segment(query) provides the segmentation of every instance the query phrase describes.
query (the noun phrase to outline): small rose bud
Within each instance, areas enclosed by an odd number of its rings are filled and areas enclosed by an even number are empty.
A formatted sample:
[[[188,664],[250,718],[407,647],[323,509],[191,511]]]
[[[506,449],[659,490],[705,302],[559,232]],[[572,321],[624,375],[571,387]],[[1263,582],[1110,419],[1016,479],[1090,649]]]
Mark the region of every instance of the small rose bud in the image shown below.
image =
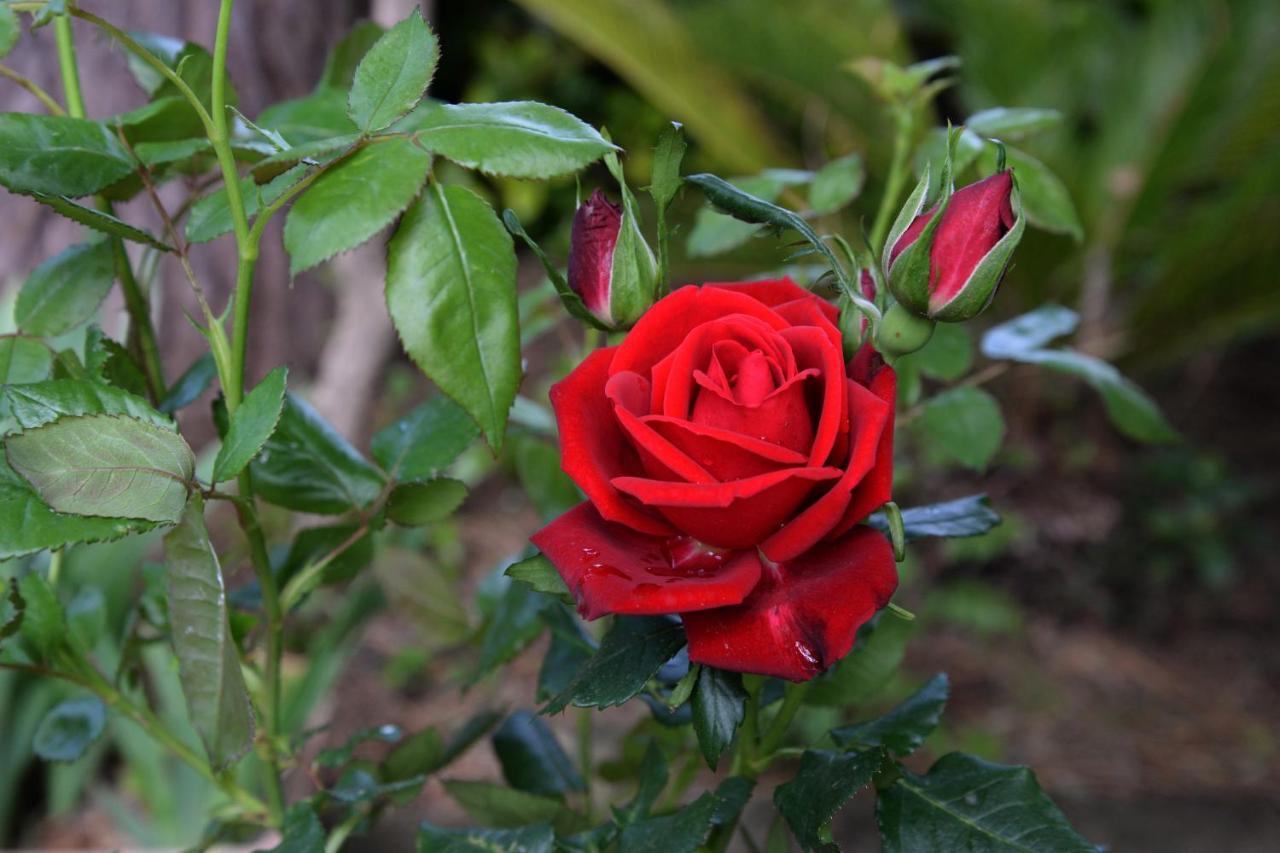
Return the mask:
[[[914,217],[893,243],[889,256],[889,288],[900,304],[914,313],[939,321],[956,322],[973,318],[990,304],[1025,225],[1011,173],[1006,170],[956,191],[929,210]],[[939,222],[932,223],[939,208],[943,209]]]
[[[653,302],[657,275],[656,262],[637,225],[621,206],[612,203],[598,188],[576,211],[572,224],[571,249],[568,267],[568,283],[571,290],[580,297],[587,310],[602,324],[612,330],[630,327]]]

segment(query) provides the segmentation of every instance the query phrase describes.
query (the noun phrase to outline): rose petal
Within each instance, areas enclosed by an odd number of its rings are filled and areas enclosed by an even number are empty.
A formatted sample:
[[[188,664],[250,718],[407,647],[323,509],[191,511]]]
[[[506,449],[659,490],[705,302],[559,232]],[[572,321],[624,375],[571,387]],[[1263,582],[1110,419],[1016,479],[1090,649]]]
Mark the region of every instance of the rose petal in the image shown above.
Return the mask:
[[[663,520],[619,493],[610,483],[611,478],[638,473],[644,470],[642,463],[615,418],[614,405],[604,393],[611,361],[617,347],[596,349],[562,381],[552,386],[550,396],[559,428],[563,470],[583,491],[606,519],[626,525],[645,533],[670,535],[673,531]]]
[[[836,310],[832,305],[824,300],[812,298],[811,299],[799,300],[778,306],[774,309],[779,315],[791,322],[793,326],[812,326],[820,329],[839,351],[843,349],[843,340],[841,332],[826,309]]]
[[[748,479],[712,484],[679,483],[627,476],[615,478],[611,483],[619,490],[662,514],[680,531],[714,547],[735,549],[753,547],[778,528],[808,495],[816,483],[840,478],[841,471],[831,468],[792,468]]]
[[[693,379],[702,389],[696,398],[690,418],[693,423],[740,433],[802,452],[808,451],[813,442],[813,428],[806,390],[809,381],[818,379],[816,370],[807,370],[799,373],[757,406],[746,406],[730,399],[703,384],[700,372],[694,372]],[[664,414],[673,414],[668,410]]]
[[[673,444],[652,429],[647,423],[621,407],[617,407],[615,411],[620,425],[629,437],[650,477],[659,480],[701,483],[715,483],[718,479]]]
[[[834,664],[851,650],[859,627],[888,602],[898,584],[891,546],[881,534],[868,528],[859,528],[841,539],[814,550],[798,560],[766,567],[756,588],[741,605],[687,614],[683,618],[692,662],[729,670],[779,677],[797,681],[809,680]]]
[[[604,520],[589,502],[584,502],[556,519],[530,538],[554,565],[577,600],[580,612],[589,620],[610,613],[643,614],[679,613],[736,604],[744,599],[759,580],[761,567],[754,551],[742,551],[725,555],[721,561],[701,561],[690,567],[674,567],[663,538],[647,536]]]
[[[725,430],[658,415],[651,415],[643,419],[651,428],[681,450],[719,481],[740,480],[792,467],[804,467],[807,461],[805,455],[776,444]]]
[[[834,449],[837,436],[849,429],[849,411],[845,388],[845,368],[842,349],[838,343],[833,344],[822,331],[813,327],[794,327],[781,333],[791,346],[796,358],[798,367],[820,371],[823,378],[822,395],[811,404],[810,410],[820,414],[809,449],[809,465],[826,465]]]
[[[814,304],[833,325],[838,322],[839,311],[835,306],[798,285],[788,277],[777,280],[767,280],[748,282],[724,283],[706,283],[704,287],[721,289],[749,295],[764,304],[776,310],[784,306],[800,303]]]
[[[877,449],[875,465],[862,479],[853,492],[842,519],[829,534],[829,538],[836,538],[864,519],[868,515],[891,499],[893,479],[894,404],[896,393],[896,373],[890,368],[881,366],[871,379],[870,390],[889,404],[889,415]]]
[[[748,352],[759,350],[768,358],[778,363],[785,378],[795,374],[795,360],[789,346],[776,329],[753,317],[742,315],[733,315],[714,321],[708,321],[690,332],[685,340],[653,369],[652,411],[678,417],[688,417],[694,394],[692,378],[695,372],[704,371],[712,365],[717,347],[722,348],[727,341],[736,341]]]

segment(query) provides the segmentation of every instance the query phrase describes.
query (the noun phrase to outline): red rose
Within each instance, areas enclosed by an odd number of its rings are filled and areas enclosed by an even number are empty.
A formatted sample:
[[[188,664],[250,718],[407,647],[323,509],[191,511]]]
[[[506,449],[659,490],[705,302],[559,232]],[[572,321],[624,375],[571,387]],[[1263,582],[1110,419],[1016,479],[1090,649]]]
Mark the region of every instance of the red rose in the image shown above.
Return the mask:
[[[654,305],[619,346],[597,350],[550,391],[561,436],[563,468],[589,498],[531,537],[556,566],[589,620],[609,613],[682,615],[692,662],[806,681],[849,652],[859,626],[887,603],[898,582],[890,546],[881,534],[857,523],[891,497],[894,372],[868,347],[845,365],[836,308],[787,280],[683,287]]]

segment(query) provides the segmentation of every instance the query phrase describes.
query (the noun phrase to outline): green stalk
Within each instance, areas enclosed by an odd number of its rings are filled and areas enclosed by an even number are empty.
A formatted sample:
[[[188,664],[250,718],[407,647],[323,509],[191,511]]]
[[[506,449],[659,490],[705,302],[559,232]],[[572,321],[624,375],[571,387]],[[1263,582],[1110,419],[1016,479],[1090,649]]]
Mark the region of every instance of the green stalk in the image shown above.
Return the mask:
[[[110,241],[117,275],[131,321],[131,334],[135,335],[149,392],[154,403],[163,398],[166,388],[156,336],[151,321],[148,302],[137,281],[121,237],[111,237]],[[86,113],[78,70],[75,47],[70,18],[65,15],[57,15],[54,21],[57,53],[68,114],[75,118],[85,118]],[[95,201],[98,208],[110,215],[114,212],[110,202],[98,196]]]
[[[871,248],[876,257],[880,257],[887,234],[907,177],[912,137],[914,133],[914,123],[911,111],[908,107],[896,107],[894,111],[896,127],[892,159],[885,191],[875,218],[870,238]]]
[[[50,95],[32,80],[4,65],[0,64],[0,76],[8,79],[31,94],[39,100],[52,115],[61,116],[66,114],[62,106]]]
[[[802,705],[809,686],[808,682],[787,685],[782,705],[761,740],[756,754],[763,760],[768,760],[779,747],[786,732]]]

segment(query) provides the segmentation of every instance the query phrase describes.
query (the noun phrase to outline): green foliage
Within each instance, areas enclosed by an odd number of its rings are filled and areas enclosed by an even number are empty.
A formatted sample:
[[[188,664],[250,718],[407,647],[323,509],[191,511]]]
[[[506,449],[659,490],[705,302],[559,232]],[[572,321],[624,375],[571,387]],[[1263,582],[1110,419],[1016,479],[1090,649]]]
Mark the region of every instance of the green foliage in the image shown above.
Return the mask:
[[[420,853],[552,853],[555,839],[553,829],[548,825],[538,825],[516,829],[449,829],[438,827],[424,821],[419,825],[416,850]]]
[[[571,791],[585,791],[585,783],[547,724],[534,714],[522,710],[511,714],[492,737],[493,748],[501,765],[504,779],[517,790],[555,798]]]
[[[426,24],[419,9],[415,9],[412,14],[380,37],[363,57],[354,73],[348,101],[348,112],[353,122],[364,131],[375,131],[386,127],[410,110],[423,96],[433,75],[439,53],[437,40]]]
[[[938,537],[947,538],[981,536],[1001,523],[1001,518],[991,507],[987,496],[979,494],[940,503],[906,509],[901,512],[906,541]],[[868,518],[868,523],[880,530],[887,532],[889,527],[884,515],[878,513]]]
[[[0,115],[0,184],[14,192],[76,198],[91,195],[128,176],[133,170],[133,163],[128,153],[111,130],[101,123],[72,117],[8,113]]]
[[[16,585],[23,603],[20,630],[22,638],[38,659],[48,659],[67,642],[67,626],[65,612],[54,591],[43,576],[35,572],[24,575]]]
[[[101,233],[127,240],[164,251],[171,251],[171,247],[147,231],[129,224],[106,212],[80,204],[62,196],[32,195],[36,200],[69,219]]]
[[[115,280],[115,263],[112,248],[106,240],[74,245],[37,266],[22,287],[15,308],[15,320],[26,332],[37,335],[57,335],[90,321]]]
[[[460,481],[448,478],[439,478],[434,480],[399,484],[391,491],[387,505],[388,518],[398,524],[405,526],[426,526],[440,521],[450,516],[467,499],[467,486]]]
[[[869,784],[885,758],[882,750],[872,749],[864,752],[842,753],[823,750],[805,750],[794,779],[775,788],[774,804],[787,821],[805,851],[827,850],[829,846],[823,835],[835,814],[857,791]]]
[[[557,798],[538,795],[488,782],[478,781],[447,780],[443,783],[447,793],[457,802],[472,819],[485,825],[501,828],[519,827],[552,820],[565,809],[563,802]]]
[[[35,734],[33,749],[40,758],[53,762],[74,762],[83,756],[86,751],[102,734],[106,720],[106,709],[98,698],[93,696],[66,700],[53,707],[45,716]]]
[[[997,401],[987,392],[979,388],[959,386],[925,401],[916,429],[930,456],[953,462],[980,471],[986,468],[1003,443],[1005,423]]]
[[[950,689],[947,675],[941,673],[936,675],[918,690],[897,706],[882,716],[870,721],[831,730],[830,735],[837,745],[845,749],[864,749],[882,747],[899,756],[906,756],[915,751],[938,725]]]
[[[215,483],[234,478],[259,452],[275,430],[280,419],[284,404],[287,369],[279,367],[269,373],[262,382],[247,395],[238,409],[230,418],[227,431],[214,462],[211,479]]]
[[[171,419],[159,413],[141,398],[108,385],[71,379],[53,379],[8,386],[3,393],[11,415],[20,427],[28,430],[52,423],[62,418],[89,415],[120,415],[148,422],[172,431],[176,429]]]
[[[190,244],[207,242],[232,231],[233,223],[226,190],[223,186],[195,202],[185,224],[185,237]],[[255,215],[261,205],[274,203],[287,191],[298,183],[307,173],[307,166],[299,165],[282,172],[260,187],[251,176],[240,180],[239,184],[247,215]]]
[[[371,448],[373,456],[389,475],[404,480],[430,479],[440,475],[478,436],[479,430],[463,409],[446,396],[438,395],[417,407],[400,420],[382,429],[373,436]]]
[[[21,34],[21,28],[16,14],[9,6],[0,6],[0,59],[7,55],[18,41]]]
[[[823,706],[837,706],[858,705],[875,696],[898,668],[904,655],[906,643],[913,631],[913,623],[892,610],[885,610],[860,630],[852,651],[825,676],[815,680],[806,697],[807,703]]]
[[[720,757],[733,741],[737,729],[743,719],[747,694],[742,685],[741,674],[702,666],[692,697],[693,725],[700,747],[709,767],[715,771]]]
[[[664,617],[616,617],[613,625],[603,639],[598,650],[579,671],[567,688],[548,703],[541,713],[558,713],[571,703],[579,707],[609,707],[622,704],[640,692],[659,667],[677,653],[685,642],[682,626]]]
[[[265,853],[308,853],[323,848],[325,840],[325,831],[310,803],[304,801],[291,805],[286,813],[281,830],[281,842]]]
[[[711,830],[719,803],[715,794],[708,791],[699,796],[696,800],[670,814],[649,818],[631,823],[623,828],[619,840],[619,853],[693,853],[706,839]]]
[[[821,214],[832,213],[841,209],[853,202],[861,192],[865,181],[865,168],[861,155],[854,153],[830,161],[823,166],[814,176],[809,189],[809,204],[814,213]]]

